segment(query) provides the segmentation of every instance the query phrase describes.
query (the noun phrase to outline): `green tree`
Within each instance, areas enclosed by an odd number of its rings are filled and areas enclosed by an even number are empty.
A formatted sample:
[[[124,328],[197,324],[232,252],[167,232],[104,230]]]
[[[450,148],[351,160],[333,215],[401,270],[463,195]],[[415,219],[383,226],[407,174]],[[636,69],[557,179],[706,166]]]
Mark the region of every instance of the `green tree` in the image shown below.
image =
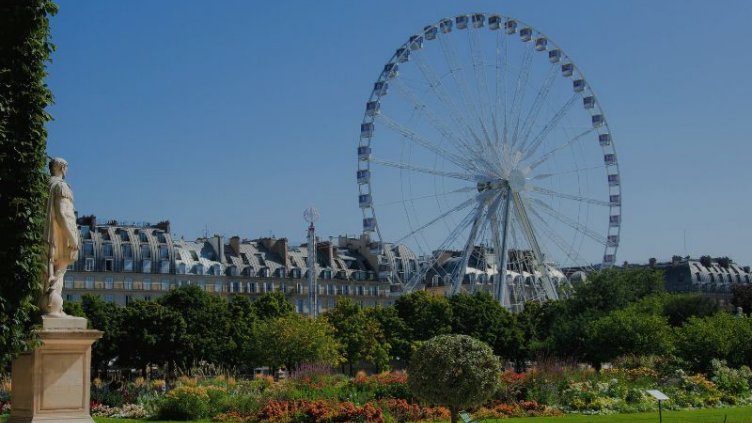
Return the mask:
[[[713,359],[726,360],[730,367],[738,367],[752,362],[752,317],[736,318],[728,312],[721,312],[712,316],[704,317],[690,317],[685,324],[676,329],[676,354],[686,362],[692,370],[703,372],[709,370]]]
[[[668,321],[671,326],[680,326],[691,317],[704,317],[713,315],[721,310],[717,302],[711,298],[697,294],[666,294],[662,296],[662,314],[667,317]]]
[[[732,288],[732,292],[733,294],[731,302],[734,307],[742,307],[744,313],[748,314],[752,313],[752,284],[734,284]]]
[[[122,331],[127,330],[128,326],[123,326],[123,319],[124,309],[113,303],[106,302],[98,296],[86,294],[82,298],[81,305],[86,317],[89,321],[89,325],[94,329],[103,331],[103,336],[92,346],[92,364],[93,368],[101,371],[106,371],[109,362],[119,356],[118,343]]]
[[[287,299],[284,293],[280,292],[275,292],[271,293],[266,293],[258,297],[253,303],[253,308],[257,317],[262,320],[271,319],[279,317],[286,316],[293,314],[295,311],[294,305]]]
[[[414,345],[409,334],[409,329],[405,323],[398,315],[394,306],[385,307],[378,306],[365,309],[367,315],[377,321],[383,332],[385,337],[385,341],[390,345],[390,356],[397,361],[398,366],[409,361],[409,358],[412,354]]]
[[[183,318],[187,326],[186,342],[188,347],[183,351],[178,364],[189,366],[203,360],[217,364],[227,364],[229,358],[228,347],[232,345],[232,340],[230,336],[230,317],[226,301],[220,297],[206,293],[197,286],[193,285],[174,289],[158,300],[159,303],[174,311],[178,312]]]
[[[587,281],[577,284],[574,296],[569,302],[574,310],[584,313],[591,312],[597,314],[606,313],[616,309],[622,308],[647,296],[663,292],[663,276],[662,272],[650,269],[607,269],[592,273],[588,277]]]
[[[585,344],[587,346],[586,357],[596,369],[600,369],[601,364],[625,355],[663,355],[671,352],[673,345],[673,333],[665,317],[660,315],[641,312],[637,306],[632,306],[622,309],[616,310],[592,322],[587,329],[587,338]]]
[[[566,309],[566,301],[549,301],[541,303],[532,301],[525,304],[523,309],[516,317],[517,324],[519,329],[523,334],[523,348],[522,356],[527,359],[531,360],[540,357],[549,357],[554,354],[555,348],[552,335],[554,325],[559,319]]]
[[[80,302],[74,301],[66,301],[63,306],[64,312],[68,315],[78,317],[86,317],[85,313],[82,306]]]
[[[406,325],[408,329],[408,336],[411,341],[420,341],[427,340],[438,335],[451,333],[452,328],[451,323],[451,307],[446,297],[440,296],[434,296],[425,291],[417,291],[399,297],[395,302],[394,306],[398,316]]]
[[[339,365],[342,360],[340,353],[341,346],[334,337],[334,328],[324,319],[313,319],[293,313],[289,315],[270,319],[260,322],[257,339],[262,352],[261,361],[273,368],[285,367],[289,370],[298,368],[300,364],[309,363],[320,363],[333,366]]]
[[[232,342],[228,346],[228,352],[227,363],[233,366],[239,370],[247,372],[253,368],[258,361],[257,343],[255,341],[258,320],[251,303],[247,296],[232,296],[229,302],[228,306],[230,318],[230,332],[229,336]]]
[[[342,346],[342,353],[345,364],[349,366],[349,373],[354,375],[354,365],[363,362],[373,365],[377,370],[382,370],[388,367],[390,346],[387,342],[378,320],[370,316],[358,305],[346,297],[338,301],[335,307],[327,311],[323,316],[334,328],[334,336]]]
[[[451,309],[451,321],[452,333],[467,335],[480,340],[492,347],[496,355],[510,359],[520,359],[523,346],[523,333],[516,324],[514,316],[489,294],[485,292],[477,292],[471,295],[463,293],[449,297],[449,302]]]
[[[408,371],[408,386],[412,393],[418,398],[429,403],[446,406],[451,411],[451,422],[456,423],[459,412],[463,409],[480,405],[494,394],[501,367],[499,361],[489,346],[480,341],[465,335],[440,335],[422,344],[416,351],[411,359]]]
[[[45,218],[45,205],[47,192],[46,155],[47,123],[52,118],[45,110],[54,100],[44,80],[47,75],[46,66],[54,47],[50,40],[49,17],[57,12],[56,4],[47,0],[0,2],[0,192],[2,196],[0,203],[0,232],[3,238],[3,247],[0,251],[0,266],[3,270],[0,279],[0,373],[18,353],[29,349],[31,318],[41,286],[41,279],[43,243],[42,236]]]
[[[148,365],[162,365],[172,363],[178,360],[180,352],[185,349],[186,323],[179,313],[157,302],[135,301],[125,307],[122,324],[123,330],[119,335],[117,348],[119,353],[118,365],[125,367],[129,366],[145,370]]]

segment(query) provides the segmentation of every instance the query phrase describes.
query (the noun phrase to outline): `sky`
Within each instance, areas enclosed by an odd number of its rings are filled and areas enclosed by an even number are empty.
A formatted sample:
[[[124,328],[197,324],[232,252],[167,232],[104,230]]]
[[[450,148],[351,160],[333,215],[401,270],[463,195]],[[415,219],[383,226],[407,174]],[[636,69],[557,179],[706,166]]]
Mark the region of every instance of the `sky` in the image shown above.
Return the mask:
[[[299,242],[305,239],[304,209],[314,204],[319,210],[318,233],[323,236],[361,233],[361,218],[356,181],[356,150],[365,103],[384,64],[408,36],[443,17],[480,11],[516,17],[544,32],[567,52],[585,74],[607,116],[619,156],[623,201],[622,233],[617,261],[646,262],[648,258],[669,259],[673,254],[727,256],[745,265],[752,264],[750,159],[752,148],[749,135],[752,55],[746,45],[752,37],[752,1],[736,1],[564,1],[394,0],[363,1],[113,1],[59,0],[60,12],[50,21],[56,49],[47,79],[55,98],[49,130],[48,155],[66,158],[78,214],[94,214],[100,219],[155,222],[170,219],[173,233],[191,239],[208,233],[251,238],[273,235]]]

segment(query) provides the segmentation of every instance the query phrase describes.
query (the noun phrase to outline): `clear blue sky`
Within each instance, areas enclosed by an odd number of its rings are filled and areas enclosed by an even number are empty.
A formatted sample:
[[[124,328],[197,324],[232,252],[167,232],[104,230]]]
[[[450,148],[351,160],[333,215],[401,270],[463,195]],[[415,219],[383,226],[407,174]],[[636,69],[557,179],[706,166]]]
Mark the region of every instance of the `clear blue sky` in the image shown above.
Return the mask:
[[[357,234],[362,226],[355,181],[357,139],[364,105],[382,66],[406,37],[439,18],[477,11],[498,12],[530,23],[560,44],[586,74],[608,116],[619,154],[624,196],[623,229],[618,261],[645,262],[649,257],[668,258],[673,254],[729,256],[744,264],[752,264],[750,213],[752,207],[750,126],[752,10],[751,1],[495,1],[391,0],[369,1],[103,1],[59,0],[60,12],[51,22],[56,49],[48,80],[57,102],[50,110],[56,120],[49,125],[49,154],[67,158],[79,213],[129,220],[171,220],[174,232],[191,239],[205,232],[255,237],[273,234],[299,241],[306,235],[302,212],[311,203],[320,209],[319,232],[324,235]]]

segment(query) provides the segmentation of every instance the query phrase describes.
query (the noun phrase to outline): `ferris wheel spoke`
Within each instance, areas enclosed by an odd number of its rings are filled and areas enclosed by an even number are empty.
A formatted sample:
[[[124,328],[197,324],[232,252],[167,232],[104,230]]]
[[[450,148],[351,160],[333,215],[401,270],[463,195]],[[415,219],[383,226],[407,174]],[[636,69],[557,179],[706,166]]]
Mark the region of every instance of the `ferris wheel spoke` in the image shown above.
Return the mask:
[[[535,137],[527,148],[526,154],[523,159],[527,159],[533,156],[537,150],[552,130],[556,128],[556,127],[572,108],[578,98],[577,94],[573,94],[569,99],[557,112],[550,121],[546,123],[539,133]],[[590,133],[596,129],[591,128]]]
[[[463,67],[458,64],[456,57],[456,53],[450,42],[444,37],[440,37],[440,43],[450,75],[456,86],[461,100],[471,117],[476,117],[481,126],[483,132],[483,123],[481,115],[475,106],[474,102],[470,101],[469,89],[466,81],[464,77]],[[481,137],[471,122],[477,119],[463,119],[465,124],[469,132],[470,137],[477,143],[479,148],[484,149],[484,144]]]
[[[472,197],[456,206],[441,214],[416,229],[413,230],[395,242],[395,244],[401,243],[417,234],[435,224],[441,221],[448,216],[454,213],[464,209],[478,201],[476,197]]]
[[[584,131],[560,145],[548,151],[542,155],[536,160],[530,164],[529,169],[534,169],[545,162],[559,152],[581,140],[596,130],[595,128],[591,128]],[[530,156],[533,154],[529,154],[526,156]]]
[[[473,221],[467,240],[464,246],[461,258],[461,264],[452,271],[452,285],[451,294],[456,294],[460,292],[463,280],[466,273],[469,260],[475,246],[478,233],[485,218],[485,202],[479,206],[475,215]]]
[[[378,114],[377,119],[381,121],[387,126],[409,140],[428,150],[433,152],[450,161],[462,169],[469,171],[475,167],[472,162],[448,151],[440,147],[428,140],[420,136],[408,128],[400,124],[384,114]],[[478,155],[479,154],[473,151],[474,155]]]
[[[425,263],[424,267],[420,270],[408,281],[407,288],[408,292],[413,290],[418,284],[422,282],[428,272],[437,265],[439,259],[441,258],[443,251],[447,250],[465,229],[470,226],[475,216],[481,208],[480,203],[468,213],[435,250],[430,260]]]
[[[465,128],[469,135],[468,139],[477,140],[478,136],[464,113],[469,112],[472,117],[472,113],[467,106],[459,107],[454,102],[453,97],[446,92],[445,85],[438,76],[432,65],[419,54],[416,57],[416,62],[422,74],[429,84],[429,86],[436,97],[441,100],[450,111],[450,118],[454,121],[458,128]],[[454,73],[454,69],[450,67],[449,71],[456,83],[456,78]],[[441,36],[442,49],[445,44],[444,38]],[[465,101],[465,97],[461,97],[461,101]]]
[[[583,168],[572,169],[564,171],[553,173],[549,173],[537,174],[531,177],[530,180],[538,180],[549,179],[553,177],[565,175],[570,174],[578,173],[595,170],[601,170],[607,167],[604,165],[599,165]]]
[[[521,114],[521,110],[527,90],[528,80],[529,78],[534,48],[530,47],[524,49],[522,63],[518,76],[513,99],[510,120],[514,120],[514,129],[512,132],[512,146],[517,147],[521,141],[518,137]]]
[[[397,78],[396,87],[413,105],[414,110],[418,111],[425,116],[427,121],[448,141],[454,145],[460,151],[465,151],[474,149],[467,143],[456,133],[451,128],[446,125],[436,116],[428,105],[426,101],[424,101],[406,84],[401,79]]]
[[[496,100],[494,104],[497,110],[501,100],[501,111],[503,114],[503,119],[499,122],[502,126],[499,132],[496,122],[498,114],[498,109],[494,114],[494,122],[497,134],[497,147],[498,144],[507,142],[507,94],[506,81],[508,65],[508,58],[507,37],[503,35],[504,31],[499,31],[496,40]]]
[[[421,173],[433,175],[474,182],[476,182],[480,179],[474,175],[463,173],[442,171],[421,167],[399,162],[389,161],[373,158],[369,161],[373,164],[378,164],[384,166]]]
[[[543,259],[542,252],[526,210],[523,199],[519,193],[513,193],[512,199],[514,200],[516,214],[523,230],[524,234],[532,248],[534,259],[534,270],[540,271],[543,276],[544,281],[543,286],[548,298],[551,299],[558,299],[558,295],[551,282],[549,274]]]
[[[486,110],[486,105],[490,106],[490,101],[486,101],[489,93],[484,55],[479,45],[480,44],[479,35],[477,30],[472,30],[468,32],[470,40],[470,48],[472,63],[476,81],[475,85],[476,89],[479,109],[478,119],[488,147],[490,152],[494,150],[493,146],[492,135],[490,131],[492,129],[487,126],[490,121],[490,115]]]
[[[549,196],[576,201],[582,203],[584,203],[608,207],[612,204],[608,202],[591,198],[589,198],[577,195],[567,194],[530,184],[527,185],[531,188],[530,189],[529,193],[536,193]]]
[[[539,214],[535,209],[532,209],[532,215],[539,221],[540,225],[538,226],[557,247],[561,251],[569,258],[574,265],[588,265],[588,262],[581,257],[574,247],[567,242],[548,224],[546,219]]]
[[[575,220],[556,211],[543,201],[536,199],[532,199],[535,203],[541,206],[541,210],[553,218],[595,241],[604,246],[607,245],[606,237],[600,234],[586,226],[581,224]]]
[[[521,143],[521,151],[525,147],[533,127],[550,92],[554,81],[558,74],[558,68],[555,64],[551,64],[547,75],[537,93],[533,103],[528,112],[522,126]]]
[[[397,204],[401,204],[405,202],[414,202],[420,200],[435,198],[446,197],[451,195],[476,191],[478,186],[469,186],[449,191],[433,194],[409,198],[388,202],[375,204],[374,207],[378,208]]]

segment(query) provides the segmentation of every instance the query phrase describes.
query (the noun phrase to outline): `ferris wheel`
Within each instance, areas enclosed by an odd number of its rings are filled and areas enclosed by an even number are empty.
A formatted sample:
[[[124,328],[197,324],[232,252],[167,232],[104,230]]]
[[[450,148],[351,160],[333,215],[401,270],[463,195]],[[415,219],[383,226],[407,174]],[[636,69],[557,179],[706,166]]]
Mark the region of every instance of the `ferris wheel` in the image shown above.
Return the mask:
[[[410,37],[399,47],[383,68],[367,102],[360,130],[357,177],[360,207],[363,213],[363,231],[376,246],[405,245],[417,254],[419,265],[410,267],[401,262],[391,263],[397,280],[407,292],[427,284],[444,286],[449,294],[486,288],[508,308],[532,300],[557,299],[566,280],[562,270],[612,266],[615,260],[621,226],[621,182],[615,148],[607,120],[593,90],[571,58],[545,34],[519,20],[500,15],[477,13],[442,19]]]

